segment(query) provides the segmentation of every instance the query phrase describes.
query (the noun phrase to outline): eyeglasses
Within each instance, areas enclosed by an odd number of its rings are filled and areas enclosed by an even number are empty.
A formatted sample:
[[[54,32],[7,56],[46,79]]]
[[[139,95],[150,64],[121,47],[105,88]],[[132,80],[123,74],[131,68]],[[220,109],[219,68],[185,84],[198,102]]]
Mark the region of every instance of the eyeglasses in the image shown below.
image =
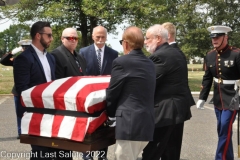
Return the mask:
[[[54,36],[50,33],[38,33],[41,34],[45,34],[49,37],[47,38],[50,38]]]
[[[65,38],[69,41],[73,41],[74,39],[76,41],[80,38],[76,37],[62,37]]]
[[[125,40],[119,40],[119,41],[122,46],[122,42]]]

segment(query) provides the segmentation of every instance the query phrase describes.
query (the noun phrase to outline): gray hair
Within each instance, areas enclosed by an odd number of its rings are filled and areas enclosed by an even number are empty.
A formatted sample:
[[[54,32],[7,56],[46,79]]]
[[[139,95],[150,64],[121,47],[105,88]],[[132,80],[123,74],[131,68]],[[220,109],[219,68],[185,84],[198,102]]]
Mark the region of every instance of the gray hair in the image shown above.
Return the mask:
[[[150,27],[148,27],[150,28],[146,31],[155,36],[159,36],[162,37],[163,41],[167,42],[168,40],[168,33],[167,29],[165,29],[162,25],[158,24],[156,24],[154,25]]]

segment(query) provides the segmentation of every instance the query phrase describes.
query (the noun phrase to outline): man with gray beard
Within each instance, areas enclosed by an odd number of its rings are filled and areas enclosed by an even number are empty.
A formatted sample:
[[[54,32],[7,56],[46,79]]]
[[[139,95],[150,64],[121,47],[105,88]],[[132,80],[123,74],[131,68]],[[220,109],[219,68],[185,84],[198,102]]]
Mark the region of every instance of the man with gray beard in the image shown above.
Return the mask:
[[[153,141],[149,142],[147,146],[144,148],[142,156],[144,158],[141,160],[159,160],[161,157],[161,160],[180,160],[180,155],[178,154],[178,150],[171,141],[173,136],[181,136],[183,132],[184,121],[189,120],[191,116],[190,106],[188,98],[192,95],[189,93],[188,80],[188,72],[185,59],[184,58],[179,51],[168,44],[168,31],[161,25],[157,24],[152,26],[147,30],[146,35],[145,44],[147,51],[151,53],[150,59],[154,62],[156,70],[156,86],[154,99],[155,109],[154,107],[155,115],[155,127]]]

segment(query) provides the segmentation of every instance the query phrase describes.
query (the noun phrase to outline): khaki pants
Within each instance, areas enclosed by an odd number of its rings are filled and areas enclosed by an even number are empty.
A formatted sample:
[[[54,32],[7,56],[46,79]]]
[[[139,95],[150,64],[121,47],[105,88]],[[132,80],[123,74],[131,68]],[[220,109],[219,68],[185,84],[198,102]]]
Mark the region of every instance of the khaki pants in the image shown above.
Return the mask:
[[[148,141],[137,141],[121,140],[116,140],[115,149],[115,160],[135,160],[139,157],[138,156],[143,149],[148,143]]]

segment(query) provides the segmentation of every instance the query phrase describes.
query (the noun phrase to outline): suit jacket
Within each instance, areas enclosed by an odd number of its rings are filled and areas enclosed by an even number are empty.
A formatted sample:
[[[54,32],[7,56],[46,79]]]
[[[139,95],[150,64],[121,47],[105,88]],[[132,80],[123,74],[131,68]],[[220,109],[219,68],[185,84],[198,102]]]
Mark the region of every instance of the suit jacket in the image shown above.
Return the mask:
[[[169,46],[171,46],[179,51],[179,54],[180,52],[183,57],[186,63],[186,67],[187,65],[187,60],[185,55],[182,51],[178,46],[177,43],[173,43]],[[196,105],[195,104],[195,102],[191,94],[191,91],[189,87],[188,86],[188,91],[189,93],[187,95],[191,96],[188,98],[190,106]],[[186,79],[187,81],[188,84],[188,79]],[[187,75],[188,77],[188,72]]]
[[[104,54],[104,58],[103,60],[101,73],[99,73],[99,70],[97,58],[95,49],[94,44],[91,45],[80,49],[79,52],[86,60],[87,64],[87,68],[86,69],[87,75],[109,75],[111,74],[112,64],[113,60],[118,57],[118,52],[109,47],[105,45]]]
[[[192,95],[189,93],[188,80],[188,71],[185,59],[183,57],[179,51],[172,47],[167,43],[165,43],[158,47],[157,49],[149,58],[154,62],[156,70],[156,86],[154,102],[155,102],[155,119],[156,127],[161,127],[175,124],[182,123],[186,120],[190,119],[191,115],[189,99],[188,98]]]
[[[21,95],[21,92],[34,86],[39,84],[46,83],[47,81],[44,72],[44,70],[39,58],[38,58],[37,54],[32,46],[29,46],[26,50],[16,57],[13,64],[14,81],[16,88],[18,94]],[[55,80],[55,60],[53,56],[48,53],[47,54],[46,56],[51,69],[51,76],[52,80]]]
[[[127,55],[122,56],[114,60],[109,88],[106,91],[107,110],[107,114],[111,117],[116,117],[116,129],[115,133],[116,139],[121,140],[149,141],[153,140],[154,122],[154,102],[155,81],[155,71],[154,64],[145,56],[141,50],[133,50]]]
[[[61,45],[51,52],[51,54],[55,57],[56,63],[56,69],[55,71],[56,79],[63,78],[71,76],[81,76],[86,75],[86,63],[84,58],[80,55],[79,55],[74,51],[77,56],[78,61],[81,68],[81,72],[80,69],[79,67],[78,67],[75,59],[71,52],[63,45]]]

